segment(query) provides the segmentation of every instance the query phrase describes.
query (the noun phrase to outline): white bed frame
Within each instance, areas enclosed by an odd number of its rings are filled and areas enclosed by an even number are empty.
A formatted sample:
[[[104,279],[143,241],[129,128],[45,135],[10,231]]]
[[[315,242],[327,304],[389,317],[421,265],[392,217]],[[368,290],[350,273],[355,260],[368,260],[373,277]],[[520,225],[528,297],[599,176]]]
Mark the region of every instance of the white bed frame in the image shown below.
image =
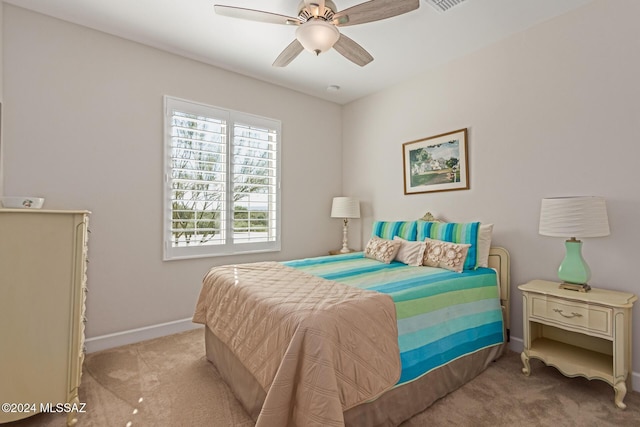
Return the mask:
[[[504,322],[507,335],[507,341],[510,341],[510,256],[507,250],[501,247],[491,247],[488,262],[488,266],[496,270],[498,274],[499,285],[500,289],[500,298],[503,311]]]

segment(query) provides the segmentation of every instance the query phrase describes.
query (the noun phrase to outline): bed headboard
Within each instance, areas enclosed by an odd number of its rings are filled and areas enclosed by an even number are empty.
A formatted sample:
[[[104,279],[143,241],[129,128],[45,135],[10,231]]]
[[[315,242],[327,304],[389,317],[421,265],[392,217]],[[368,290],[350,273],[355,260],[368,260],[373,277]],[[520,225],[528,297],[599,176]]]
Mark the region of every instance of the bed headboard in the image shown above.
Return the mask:
[[[491,247],[490,250],[488,262],[488,266],[496,270],[498,274],[500,289],[500,296],[501,304],[505,313],[505,321],[508,337],[510,330],[510,256],[507,250],[501,247]]]

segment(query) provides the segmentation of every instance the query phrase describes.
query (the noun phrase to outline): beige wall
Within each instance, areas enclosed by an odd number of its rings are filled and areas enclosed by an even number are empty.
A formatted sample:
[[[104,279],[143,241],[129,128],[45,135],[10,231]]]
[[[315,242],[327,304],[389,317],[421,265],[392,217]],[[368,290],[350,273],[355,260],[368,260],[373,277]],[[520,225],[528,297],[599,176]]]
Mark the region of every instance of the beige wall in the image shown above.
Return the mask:
[[[214,264],[321,255],[339,246],[342,234],[340,221],[329,218],[331,198],[341,193],[341,108],[337,105],[134,43],[5,4],[4,49],[5,108],[5,191],[13,195],[42,195],[46,197],[45,208],[88,209],[93,212],[90,220],[88,317],[87,336],[94,337],[186,318],[192,315],[203,274]],[[282,201],[283,241],[280,253],[162,262],[163,98],[165,94],[282,120]],[[323,132],[308,128],[310,115],[323,116]]]
[[[634,266],[640,232],[635,225],[640,215],[639,169],[636,162],[640,154],[640,59],[638,53],[640,2],[600,0],[387,90],[343,107],[339,106],[133,43],[6,5],[4,11],[4,177],[6,194],[43,194],[49,208],[84,208],[92,210],[89,278],[88,337],[190,317],[203,273],[213,264],[256,260],[256,256],[161,262],[162,95],[168,94],[283,120],[283,251],[273,255],[274,260],[320,254],[340,242],[340,224],[328,218],[331,197],[342,192],[362,198],[363,221],[352,221],[351,246],[363,244],[373,219],[412,219],[430,211],[453,221],[478,220],[495,223],[494,243],[505,247],[512,253],[512,334],[516,345],[522,334],[522,308],[517,285],[535,278],[556,279],[556,267],[564,253],[562,240],[537,235],[540,198],[561,195],[601,195],[607,198],[612,236],[584,241],[584,254],[593,271],[592,285],[640,293]],[[469,129],[471,190],[403,196],[401,143],[465,127]],[[305,129],[307,115],[322,114],[328,123],[323,134]],[[640,368],[640,328],[634,328],[634,367]],[[638,323],[639,303],[633,312]]]
[[[601,195],[607,199],[611,230],[610,237],[584,240],[583,253],[593,272],[592,285],[640,294],[637,269],[640,208],[640,169],[637,162],[640,157],[640,56],[638,51],[640,2],[633,0],[606,1],[602,0],[547,22],[397,86],[352,103],[344,108],[344,190],[366,201],[361,241],[365,240],[373,219],[414,219],[429,211],[453,221],[478,220],[495,223],[494,244],[506,247],[512,255],[512,337],[522,337],[522,304],[517,285],[536,278],[555,280],[557,268],[564,254],[563,239],[539,236],[537,232],[540,201],[543,197],[567,195]],[[403,196],[402,143],[461,128],[469,128],[470,190]],[[640,330],[639,326],[633,331],[634,369],[640,373]],[[639,302],[634,309],[635,325],[640,318]],[[640,376],[636,375],[635,388],[640,390]]]

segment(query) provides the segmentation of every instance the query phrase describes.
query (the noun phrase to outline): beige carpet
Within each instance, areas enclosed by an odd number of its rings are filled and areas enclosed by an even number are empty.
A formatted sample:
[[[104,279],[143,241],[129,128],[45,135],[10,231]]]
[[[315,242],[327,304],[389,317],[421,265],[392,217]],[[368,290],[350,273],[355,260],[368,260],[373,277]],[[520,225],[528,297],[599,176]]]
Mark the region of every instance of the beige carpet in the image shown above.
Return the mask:
[[[214,368],[204,357],[203,331],[197,330],[86,355],[79,401],[86,402],[87,413],[80,414],[78,426],[114,427],[137,426],[211,426],[215,427],[240,426],[254,426],[252,421],[237,402]],[[455,392],[436,402],[433,406],[404,423],[402,427],[435,426],[554,426],[640,426],[640,394],[636,392],[629,393],[624,401],[629,407],[624,411],[616,408],[613,402],[613,389],[602,381],[591,381],[581,378],[567,378],[536,360],[532,361],[532,374],[529,378],[521,374],[520,354],[510,352],[494,363],[481,375]],[[66,425],[66,416],[59,414],[39,414],[31,418],[3,425],[9,427],[25,426],[62,427]]]

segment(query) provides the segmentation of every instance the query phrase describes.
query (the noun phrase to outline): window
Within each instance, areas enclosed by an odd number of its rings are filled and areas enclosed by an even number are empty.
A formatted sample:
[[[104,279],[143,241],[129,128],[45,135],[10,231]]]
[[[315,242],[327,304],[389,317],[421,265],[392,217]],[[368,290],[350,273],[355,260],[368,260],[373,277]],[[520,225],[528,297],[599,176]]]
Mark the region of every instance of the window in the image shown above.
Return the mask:
[[[280,219],[279,211],[280,189],[280,121],[227,110],[165,96],[165,157],[164,260],[280,250]]]

